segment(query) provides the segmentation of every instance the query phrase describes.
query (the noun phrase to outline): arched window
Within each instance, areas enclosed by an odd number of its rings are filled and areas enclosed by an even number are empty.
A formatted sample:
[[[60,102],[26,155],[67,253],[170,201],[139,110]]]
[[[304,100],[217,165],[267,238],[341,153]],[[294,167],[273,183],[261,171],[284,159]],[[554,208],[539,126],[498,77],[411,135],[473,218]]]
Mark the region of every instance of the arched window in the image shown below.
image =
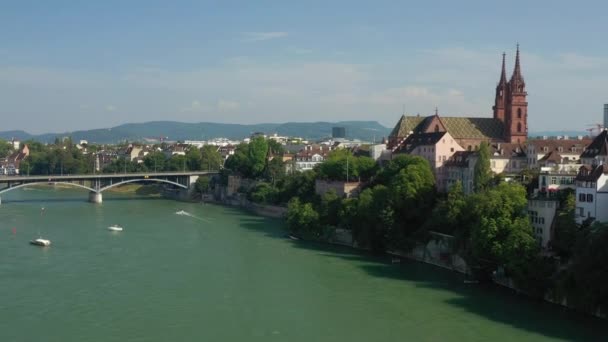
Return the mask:
[[[518,123],[517,126],[517,131],[520,132],[522,131],[522,127],[521,123]]]
[[[522,113],[521,108],[518,108],[517,111],[517,115],[518,119],[521,119],[522,115]]]
[[[436,132],[439,132],[439,127],[437,123],[434,128],[435,133]]]

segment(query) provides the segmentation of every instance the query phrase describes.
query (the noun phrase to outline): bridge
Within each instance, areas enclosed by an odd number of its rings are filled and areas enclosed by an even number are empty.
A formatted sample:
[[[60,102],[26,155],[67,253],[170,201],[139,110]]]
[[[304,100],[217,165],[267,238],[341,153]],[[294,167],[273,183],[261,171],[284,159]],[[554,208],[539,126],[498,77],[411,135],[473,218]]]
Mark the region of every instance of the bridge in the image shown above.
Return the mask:
[[[49,184],[53,185],[58,184],[77,187],[89,190],[89,201],[95,203],[102,203],[102,192],[111,188],[130,183],[148,183],[153,182],[169,184],[178,188],[184,189],[188,191],[192,190],[195,182],[201,176],[218,174],[218,171],[189,171],[185,172],[163,172],[141,173],[98,174],[66,175],[48,175],[26,176],[0,176],[0,196],[9,191],[35,184]]]

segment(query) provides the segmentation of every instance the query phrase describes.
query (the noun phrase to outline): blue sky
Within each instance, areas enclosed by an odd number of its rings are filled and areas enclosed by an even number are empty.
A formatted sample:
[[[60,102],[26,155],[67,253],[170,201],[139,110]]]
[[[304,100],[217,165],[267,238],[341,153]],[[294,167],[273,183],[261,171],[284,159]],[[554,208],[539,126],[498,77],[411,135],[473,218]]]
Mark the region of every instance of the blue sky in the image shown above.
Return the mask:
[[[392,127],[404,110],[409,114],[431,114],[437,105],[442,116],[490,116],[503,51],[507,52],[507,73],[512,71],[516,42],[522,45],[522,67],[529,92],[529,130],[582,129],[601,120],[603,103],[608,103],[608,46],[605,42],[607,6],[600,1],[573,6],[573,1],[509,1],[499,5],[489,1],[191,1],[0,1],[0,130],[23,129],[34,133],[108,127],[123,123],[162,120],[193,122],[207,121],[241,123],[304,121],[375,120]]]

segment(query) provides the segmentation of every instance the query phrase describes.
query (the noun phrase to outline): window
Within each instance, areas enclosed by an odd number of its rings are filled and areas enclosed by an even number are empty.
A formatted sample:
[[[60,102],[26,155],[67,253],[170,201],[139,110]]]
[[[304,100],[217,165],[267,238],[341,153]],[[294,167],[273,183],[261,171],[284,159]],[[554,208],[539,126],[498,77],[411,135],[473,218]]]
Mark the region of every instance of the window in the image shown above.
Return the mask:
[[[522,113],[521,108],[518,108],[517,111],[517,116],[520,120],[522,117]]]
[[[587,194],[587,202],[593,202],[593,195],[591,194]]]
[[[450,150],[450,152],[454,152],[454,148],[452,147]]]
[[[551,176],[551,184],[553,184],[553,185],[557,184],[557,177],[553,176],[552,178]]]
[[[586,197],[585,194],[581,194],[583,193],[579,194],[579,201],[581,202],[585,202]]]
[[[521,123],[518,123],[517,126],[517,130],[518,132],[522,132],[522,127]]]
[[[582,216],[580,217],[584,216],[584,208],[578,208],[579,210],[579,216]]]
[[[434,128],[435,133],[436,132],[439,132],[439,127],[437,123]]]

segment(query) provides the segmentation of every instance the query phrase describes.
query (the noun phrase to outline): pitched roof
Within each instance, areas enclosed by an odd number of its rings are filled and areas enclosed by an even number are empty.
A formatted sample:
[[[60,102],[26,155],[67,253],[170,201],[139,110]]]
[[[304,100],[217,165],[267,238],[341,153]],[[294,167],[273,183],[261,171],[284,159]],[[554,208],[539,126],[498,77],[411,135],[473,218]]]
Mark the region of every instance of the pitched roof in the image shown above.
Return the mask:
[[[526,157],[525,149],[521,144],[517,143],[497,143],[495,144],[491,144],[490,149],[491,147],[491,157],[498,157],[502,156],[506,158],[517,157]]]
[[[561,163],[561,162],[563,158],[559,153],[555,151],[551,151],[542,157],[539,161],[546,162],[548,162]]]
[[[426,117],[416,116],[408,116],[402,115],[402,116],[392,131],[389,136],[392,137],[405,137],[413,131],[423,122]]]
[[[434,145],[448,132],[433,132],[431,133],[415,133],[408,136],[408,137],[398,149],[396,153],[409,153],[417,147],[422,146]]]
[[[469,165],[469,157],[476,154],[478,152],[474,151],[456,151],[444,164],[444,166],[449,167],[468,167]]]
[[[538,152],[543,152],[547,153],[553,151],[555,151],[566,154],[573,153],[579,154],[586,148],[584,147],[591,143],[590,139],[534,139],[532,140],[528,140],[527,144],[535,147]]]
[[[463,138],[483,139],[484,138],[496,139],[503,140],[504,125],[500,120],[492,118],[479,118],[457,117],[442,117],[441,119],[449,133],[456,139]]]
[[[457,139],[490,139],[503,140],[504,124],[499,120],[492,118],[456,117],[440,117],[441,121],[451,135]],[[423,132],[426,127],[426,122],[430,121],[434,116],[423,117],[417,116],[402,116],[389,136],[394,137],[406,137],[410,132],[419,133]]]
[[[604,156],[608,156],[608,131],[604,130],[593,140],[580,156],[582,158],[593,158],[599,155]]]
[[[608,165],[602,164],[604,165],[599,165],[593,168],[586,165],[584,165],[579,168],[579,172],[576,177],[576,181],[590,181],[594,182],[598,180],[602,174],[608,174]]]

